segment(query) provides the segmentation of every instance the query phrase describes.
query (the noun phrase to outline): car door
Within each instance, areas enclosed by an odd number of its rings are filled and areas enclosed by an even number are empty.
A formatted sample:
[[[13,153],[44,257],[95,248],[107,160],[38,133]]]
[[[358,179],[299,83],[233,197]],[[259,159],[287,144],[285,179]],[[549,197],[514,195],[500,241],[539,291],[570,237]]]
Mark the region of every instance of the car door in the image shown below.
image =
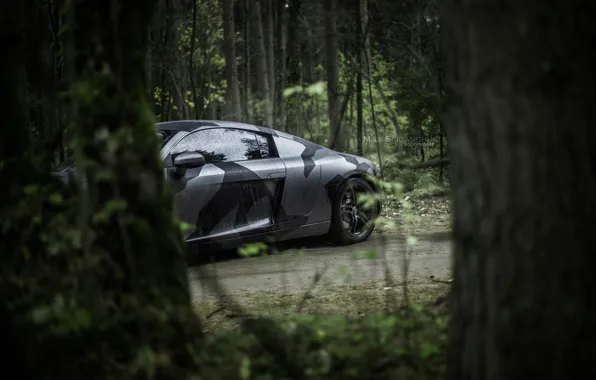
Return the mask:
[[[278,156],[271,135],[242,129],[228,128],[210,128],[195,131],[182,138],[165,157],[166,175],[175,192],[174,200],[176,213],[180,219],[190,227],[185,234],[187,241],[198,241],[216,238],[222,239],[269,231],[275,222],[274,217],[279,201],[282,182],[285,178],[285,165]],[[173,162],[176,155],[184,152],[198,152],[204,156],[206,164],[201,167],[189,169],[181,176],[176,174]]]

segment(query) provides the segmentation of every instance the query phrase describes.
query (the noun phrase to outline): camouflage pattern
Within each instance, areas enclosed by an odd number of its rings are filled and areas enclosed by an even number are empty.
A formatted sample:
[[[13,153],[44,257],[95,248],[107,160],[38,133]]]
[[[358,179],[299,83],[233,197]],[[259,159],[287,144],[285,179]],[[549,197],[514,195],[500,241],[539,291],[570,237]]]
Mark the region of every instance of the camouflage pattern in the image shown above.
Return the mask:
[[[227,121],[175,121],[158,123],[157,128],[169,133],[161,152],[166,177],[174,189],[175,210],[180,219],[190,227],[185,234],[186,241],[196,243],[214,243],[220,246],[234,246],[251,241],[261,241],[272,238],[278,241],[326,234],[330,229],[333,200],[339,185],[348,178],[355,176],[364,178],[368,175],[377,176],[377,169],[372,161],[355,155],[340,153],[301,138],[279,131],[259,126]],[[269,157],[208,163],[200,167],[187,169],[183,175],[176,174],[173,162],[177,154],[182,153],[178,148],[192,139],[191,134],[215,128],[249,132],[269,141],[271,153]],[[218,131],[201,134],[205,137]],[[193,148],[183,148],[189,151]]]

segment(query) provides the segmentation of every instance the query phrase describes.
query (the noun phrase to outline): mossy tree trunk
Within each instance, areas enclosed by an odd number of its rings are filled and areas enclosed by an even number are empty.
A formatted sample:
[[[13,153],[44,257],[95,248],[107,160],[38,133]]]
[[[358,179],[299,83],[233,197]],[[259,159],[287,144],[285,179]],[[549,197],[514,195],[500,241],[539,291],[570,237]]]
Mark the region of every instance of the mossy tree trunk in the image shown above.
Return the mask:
[[[188,305],[188,295],[184,253],[178,226],[174,223],[171,196],[164,180],[154,120],[146,94],[144,66],[147,44],[146,30],[151,19],[154,0],[134,4],[128,1],[96,2],[74,7],[74,62],[73,92],[74,126],[76,131],[77,163],[82,186],[81,221],[98,233],[88,236],[87,249],[102,252],[118,263],[118,269],[113,275],[124,291],[139,292],[149,297],[158,295],[177,305]]]
[[[67,67],[71,88],[71,105],[78,190],[74,205],[75,217],[70,219],[69,213],[39,214],[37,224],[41,231],[33,237],[45,244],[36,246],[37,259],[20,259],[21,268],[5,281],[11,286],[12,312],[16,316],[20,340],[26,344],[28,360],[35,362],[35,378],[138,378],[154,373],[159,378],[178,368],[193,368],[186,342],[200,342],[200,337],[188,333],[198,331],[191,311],[183,243],[173,216],[171,197],[163,177],[155,126],[145,87],[147,30],[154,3],[122,1],[71,2],[68,11],[69,34],[66,46]],[[58,194],[52,194],[49,203],[68,205],[60,201]],[[24,245],[21,250],[26,253],[31,247]]]
[[[581,373],[585,379],[596,376],[596,285],[593,274],[596,263],[594,229],[596,225],[596,130],[594,123],[596,105],[595,4],[572,0],[564,3],[552,1],[473,1],[449,0],[444,4],[442,25],[445,41],[449,109],[447,126],[452,158],[451,172],[454,207],[454,293],[448,364],[449,379],[561,379]]]
[[[73,123],[76,131],[77,168],[81,181],[81,221],[98,233],[88,236],[87,249],[102,251],[118,263],[121,274],[113,273],[125,291],[139,291],[151,294],[161,285],[166,297],[174,303],[185,305],[188,301],[186,266],[179,231],[173,219],[171,196],[164,179],[155,124],[145,90],[145,61],[147,44],[146,30],[151,19],[154,1],[133,4],[128,1],[96,2],[74,7],[73,14],[76,25],[73,29],[74,68],[72,103],[75,116]]]

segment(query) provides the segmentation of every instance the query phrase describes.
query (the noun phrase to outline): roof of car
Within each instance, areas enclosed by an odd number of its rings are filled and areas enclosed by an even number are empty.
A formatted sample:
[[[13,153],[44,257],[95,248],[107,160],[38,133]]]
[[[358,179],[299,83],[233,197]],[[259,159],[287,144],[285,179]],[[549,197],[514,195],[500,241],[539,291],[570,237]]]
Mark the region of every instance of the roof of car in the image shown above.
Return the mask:
[[[234,128],[254,130],[257,129],[263,132],[272,133],[271,129],[250,124],[231,121],[207,120],[182,120],[178,121],[170,121],[157,123],[157,128],[162,129],[173,130],[177,131],[190,132],[198,129],[212,127],[217,127]]]

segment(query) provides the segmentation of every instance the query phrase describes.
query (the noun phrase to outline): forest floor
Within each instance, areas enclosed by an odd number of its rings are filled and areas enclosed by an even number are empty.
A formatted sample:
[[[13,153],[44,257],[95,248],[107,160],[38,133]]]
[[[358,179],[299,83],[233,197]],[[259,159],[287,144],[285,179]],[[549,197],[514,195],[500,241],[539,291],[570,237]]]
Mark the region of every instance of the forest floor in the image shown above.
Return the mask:
[[[384,199],[381,215],[394,223],[394,226],[382,227],[378,228],[376,232],[383,233],[398,233],[411,234],[447,231],[451,231],[451,199],[449,196],[425,197],[422,198],[406,196],[406,200],[410,203],[408,207],[403,207],[396,199]]]
[[[394,201],[386,200],[383,209],[383,216],[395,222],[394,226],[382,227],[368,241],[348,247],[335,247],[316,240],[298,242],[288,250],[274,255],[233,259],[190,268],[189,275],[194,306],[208,331],[237,326],[243,319],[255,316],[282,316],[297,312],[310,314],[358,316],[383,313],[406,302],[428,304],[447,292],[449,285],[431,281],[431,275],[438,279],[447,279],[451,276],[450,263],[451,244],[449,231],[451,226],[450,201],[449,197],[430,197],[419,199],[409,199],[410,207],[406,209]],[[416,236],[416,242],[408,241],[410,235]]]

